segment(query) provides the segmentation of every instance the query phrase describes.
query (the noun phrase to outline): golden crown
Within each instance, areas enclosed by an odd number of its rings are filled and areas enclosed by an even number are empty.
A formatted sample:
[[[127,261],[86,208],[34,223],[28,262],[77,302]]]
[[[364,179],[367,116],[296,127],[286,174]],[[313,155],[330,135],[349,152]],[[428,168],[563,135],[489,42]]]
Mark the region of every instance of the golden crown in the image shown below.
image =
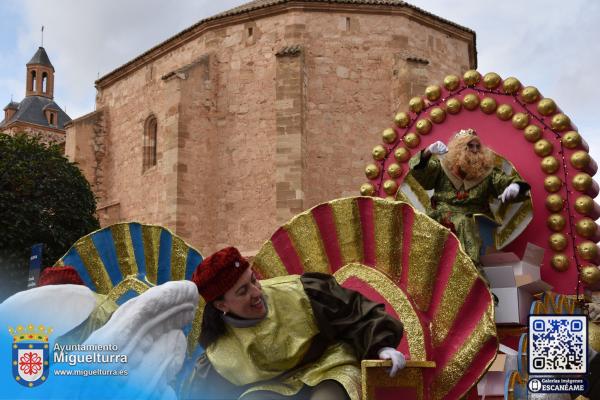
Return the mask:
[[[463,137],[468,136],[477,136],[477,134],[475,130],[470,128],[469,129],[465,129],[461,130],[455,134],[455,138]]]
[[[15,330],[11,327],[8,328],[9,333],[13,336],[13,342],[29,341],[33,340],[47,342],[49,337],[53,332],[53,328],[40,325],[36,327],[32,324],[30,324],[25,327],[21,325],[18,325]]]

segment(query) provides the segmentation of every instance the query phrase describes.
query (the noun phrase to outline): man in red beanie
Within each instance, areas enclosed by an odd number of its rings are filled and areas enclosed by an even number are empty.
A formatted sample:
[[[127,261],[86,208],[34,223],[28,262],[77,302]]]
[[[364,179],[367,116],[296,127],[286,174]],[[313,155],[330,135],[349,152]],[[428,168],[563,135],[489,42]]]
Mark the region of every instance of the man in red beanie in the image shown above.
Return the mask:
[[[206,258],[197,268],[192,278],[205,302],[200,343],[205,350],[190,375],[182,380],[179,399],[241,399],[245,400],[286,399],[346,399],[357,400],[361,397],[359,360],[369,358],[391,359],[393,364],[390,375],[395,375],[397,371],[405,366],[404,356],[396,350],[403,333],[403,325],[387,314],[383,305],[372,302],[357,292],[340,287],[331,275],[316,273],[285,276],[259,281],[249,264],[234,247],[228,247]]]

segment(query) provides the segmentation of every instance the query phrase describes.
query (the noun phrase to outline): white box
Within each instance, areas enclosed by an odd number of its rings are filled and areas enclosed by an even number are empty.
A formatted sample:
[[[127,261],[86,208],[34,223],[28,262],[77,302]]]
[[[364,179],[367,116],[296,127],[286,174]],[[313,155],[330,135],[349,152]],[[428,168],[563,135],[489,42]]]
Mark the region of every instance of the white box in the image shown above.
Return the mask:
[[[477,386],[478,396],[503,396],[504,394],[505,375],[506,355],[504,354],[497,354],[496,358],[486,373],[478,383]]]

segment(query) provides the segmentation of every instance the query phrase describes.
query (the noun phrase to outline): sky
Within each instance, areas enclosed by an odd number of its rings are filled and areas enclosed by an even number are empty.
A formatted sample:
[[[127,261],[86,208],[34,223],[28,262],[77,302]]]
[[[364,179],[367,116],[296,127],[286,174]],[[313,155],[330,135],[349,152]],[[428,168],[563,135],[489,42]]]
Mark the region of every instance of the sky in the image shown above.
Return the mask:
[[[93,81],[202,19],[247,2],[242,0],[1,0],[0,5],[0,106],[5,106],[12,98],[19,102],[25,94],[25,66],[41,43],[41,26],[44,25],[44,46],[56,71],[55,82],[55,100],[74,119],[94,110],[95,90]],[[478,69],[482,74],[494,71],[504,78],[511,76],[517,77],[523,84],[537,87],[544,96],[552,98],[571,119],[589,145],[592,157],[600,163],[600,102],[596,96],[600,86],[600,2],[592,0],[504,0],[408,0],[411,4],[474,30],[477,35]]]

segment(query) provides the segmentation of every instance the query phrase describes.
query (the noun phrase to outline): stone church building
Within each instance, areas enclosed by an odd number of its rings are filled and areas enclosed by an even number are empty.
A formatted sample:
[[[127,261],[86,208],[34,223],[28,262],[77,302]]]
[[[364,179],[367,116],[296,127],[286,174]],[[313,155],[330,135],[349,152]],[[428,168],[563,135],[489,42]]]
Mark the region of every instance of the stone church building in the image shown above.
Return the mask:
[[[422,95],[427,84],[439,81],[449,73],[459,74],[476,66],[475,32],[398,0],[377,1],[367,0],[256,0],[201,21],[161,43],[97,80],[96,110],[67,124],[66,155],[81,166],[99,198],[98,214],[103,225],[124,221],[137,221],[167,226],[205,254],[227,245],[235,245],[250,255],[283,223],[296,214],[324,201],[358,194],[373,143],[413,95]]]

